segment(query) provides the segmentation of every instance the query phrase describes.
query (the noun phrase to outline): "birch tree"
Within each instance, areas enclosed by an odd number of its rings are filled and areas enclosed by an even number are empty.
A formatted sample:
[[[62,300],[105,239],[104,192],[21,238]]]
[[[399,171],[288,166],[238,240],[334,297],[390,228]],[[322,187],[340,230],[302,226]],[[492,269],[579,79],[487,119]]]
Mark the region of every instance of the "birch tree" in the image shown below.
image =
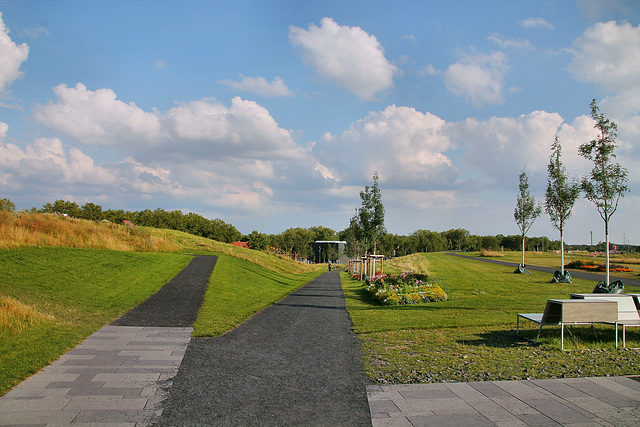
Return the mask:
[[[617,126],[614,122],[607,119],[600,112],[595,99],[590,104],[591,116],[596,122],[594,127],[598,130],[598,136],[594,139],[579,146],[579,154],[586,159],[592,161],[594,166],[590,174],[581,180],[581,187],[586,199],[594,203],[604,223],[606,240],[606,286],[610,285],[609,227],[610,219],[617,209],[620,198],[629,190],[626,184],[628,180],[628,170],[613,160],[617,157],[614,152],[616,147]]]
[[[381,198],[381,193],[378,184],[378,174],[376,170],[373,176],[373,187],[365,186],[365,190],[360,192],[360,197],[362,201],[362,205],[358,212],[359,224],[363,235],[365,246],[365,251],[373,250],[374,255],[377,249],[377,244],[380,238],[386,231],[384,224],[384,218],[385,210]]]
[[[521,233],[522,243],[522,268],[525,268],[525,241],[527,233],[537,217],[540,216],[542,209],[540,205],[536,204],[534,197],[530,194],[528,178],[524,169],[523,169],[519,177],[519,193],[514,214],[515,221]]]
[[[552,152],[547,169],[548,173],[547,186],[545,197],[545,211],[550,217],[553,226],[560,232],[561,270],[561,275],[565,276],[564,265],[564,225],[571,215],[573,206],[580,195],[580,187],[579,183],[570,180],[565,167],[561,159],[561,154],[562,148],[556,133],[554,144],[552,144]]]

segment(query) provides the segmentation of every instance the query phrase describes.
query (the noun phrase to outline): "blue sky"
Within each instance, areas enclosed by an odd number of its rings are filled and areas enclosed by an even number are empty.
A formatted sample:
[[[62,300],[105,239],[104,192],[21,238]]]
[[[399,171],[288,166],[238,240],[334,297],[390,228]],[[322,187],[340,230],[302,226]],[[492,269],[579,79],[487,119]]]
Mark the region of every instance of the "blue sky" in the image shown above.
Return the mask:
[[[563,160],[571,176],[587,174],[593,165],[577,155],[579,145],[595,137],[594,122],[588,117],[590,100],[596,97],[603,113],[618,124],[618,161],[629,170],[629,190],[611,221],[611,240],[640,244],[640,180],[638,176],[640,157],[640,2],[623,0],[534,1],[219,1],[0,1],[0,194],[24,209],[61,199],[101,204],[105,209],[177,209],[227,221],[243,232],[279,233],[290,227],[326,226],[342,231],[360,203],[359,193],[378,170],[389,233],[408,234],[421,228],[439,231],[462,227],[477,235],[519,234],[513,218],[520,170],[526,168],[533,195],[543,201],[551,145],[557,132],[563,147]],[[591,231],[595,242],[604,241],[604,226],[592,202],[578,200],[564,236],[567,243],[589,243]],[[529,234],[560,238],[545,213],[534,224]]]

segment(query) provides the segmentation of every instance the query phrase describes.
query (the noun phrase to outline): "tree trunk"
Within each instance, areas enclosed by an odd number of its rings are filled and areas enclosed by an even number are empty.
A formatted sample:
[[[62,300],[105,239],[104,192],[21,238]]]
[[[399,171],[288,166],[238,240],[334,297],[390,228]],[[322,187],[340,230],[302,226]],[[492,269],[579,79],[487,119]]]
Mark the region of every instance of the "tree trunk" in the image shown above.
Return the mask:
[[[523,234],[522,243],[522,265],[524,268],[525,264],[525,237]]]
[[[606,246],[606,284],[608,289],[610,282],[610,263],[609,242],[609,231],[608,222],[609,221],[605,220],[605,224]]]
[[[565,275],[564,268],[564,247],[563,234],[563,230],[561,229],[560,228],[561,246],[561,273],[563,277]]]

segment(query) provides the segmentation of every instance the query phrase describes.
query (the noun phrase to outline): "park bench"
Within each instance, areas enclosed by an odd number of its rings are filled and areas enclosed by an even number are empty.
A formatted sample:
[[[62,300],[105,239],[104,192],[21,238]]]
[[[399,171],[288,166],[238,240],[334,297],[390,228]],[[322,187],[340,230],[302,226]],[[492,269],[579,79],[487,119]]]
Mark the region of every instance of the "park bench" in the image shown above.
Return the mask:
[[[604,299],[616,301],[618,305],[618,316],[616,322],[602,322],[605,323],[613,323],[616,327],[616,347],[618,347],[618,334],[619,326],[622,326],[623,335],[623,347],[626,348],[626,327],[640,327],[640,316],[638,312],[638,308],[640,305],[638,298],[640,294],[595,294],[571,294],[571,299]]]
[[[595,335],[594,323],[613,323],[617,322],[618,316],[618,305],[617,301],[609,299],[588,298],[556,299],[548,299],[544,313],[517,313],[517,334],[519,334],[519,319],[523,318],[540,325],[538,331],[536,342],[538,341],[541,333],[542,327],[548,325],[561,326],[561,347],[564,351],[564,329],[566,325],[572,326],[577,325],[591,325]]]

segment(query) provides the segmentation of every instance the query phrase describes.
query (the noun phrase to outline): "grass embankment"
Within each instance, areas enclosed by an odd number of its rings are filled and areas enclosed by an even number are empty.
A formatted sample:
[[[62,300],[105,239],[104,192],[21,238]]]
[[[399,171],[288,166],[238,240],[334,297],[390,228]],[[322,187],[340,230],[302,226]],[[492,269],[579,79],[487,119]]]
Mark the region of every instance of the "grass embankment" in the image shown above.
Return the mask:
[[[381,383],[439,382],[595,376],[640,374],[640,361],[635,350],[615,350],[614,327],[605,325],[596,326],[600,341],[594,339],[589,327],[580,326],[565,335],[565,352],[560,350],[560,332],[558,327],[544,327],[540,344],[533,344],[517,336],[515,330],[517,313],[543,311],[548,298],[568,298],[570,293],[587,293],[592,291],[595,282],[576,279],[574,284],[550,284],[550,274],[534,272],[530,275],[513,274],[513,268],[454,257],[446,254],[418,254],[411,257],[423,267],[428,264],[428,273],[437,280],[449,296],[449,301],[418,305],[385,307],[374,303],[366,292],[362,282],[355,281],[342,272],[343,288],[355,331],[362,340],[367,375],[374,381]],[[405,270],[411,261],[400,259],[385,264],[385,270]],[[640,331],[627,330],[627,346],[640,347]],[[534,324],[521,322],[525,336],[535,338],[537,330]],[[404,263],[401,268],[397,267],[398,262]]]
[[[127,227],[107,222],[98,222],[45,214],[16,213],[4,211],[0,211],[0,249],[36,246],[101,249],[108,249],[121,251],[158,252],[178,251],[182,247],[160,236],[151,234],[151,229],[144,227]]]
[[[253,251],[180,232],[142,227],[132,228],[120,225],[62,218],[51,215],[0,213],[0,368],[0,396],[27,377],[45,366],[101,327],[122,315],[158,290],[189,263],[194,253],[218,255],[219,259],[211,278],[203,307],[195,326],[198,336],[213,336],[222,334],[309,281],[323,271],[316,267],[265,253]],[[148,251],[179,251],[161,253]]]

